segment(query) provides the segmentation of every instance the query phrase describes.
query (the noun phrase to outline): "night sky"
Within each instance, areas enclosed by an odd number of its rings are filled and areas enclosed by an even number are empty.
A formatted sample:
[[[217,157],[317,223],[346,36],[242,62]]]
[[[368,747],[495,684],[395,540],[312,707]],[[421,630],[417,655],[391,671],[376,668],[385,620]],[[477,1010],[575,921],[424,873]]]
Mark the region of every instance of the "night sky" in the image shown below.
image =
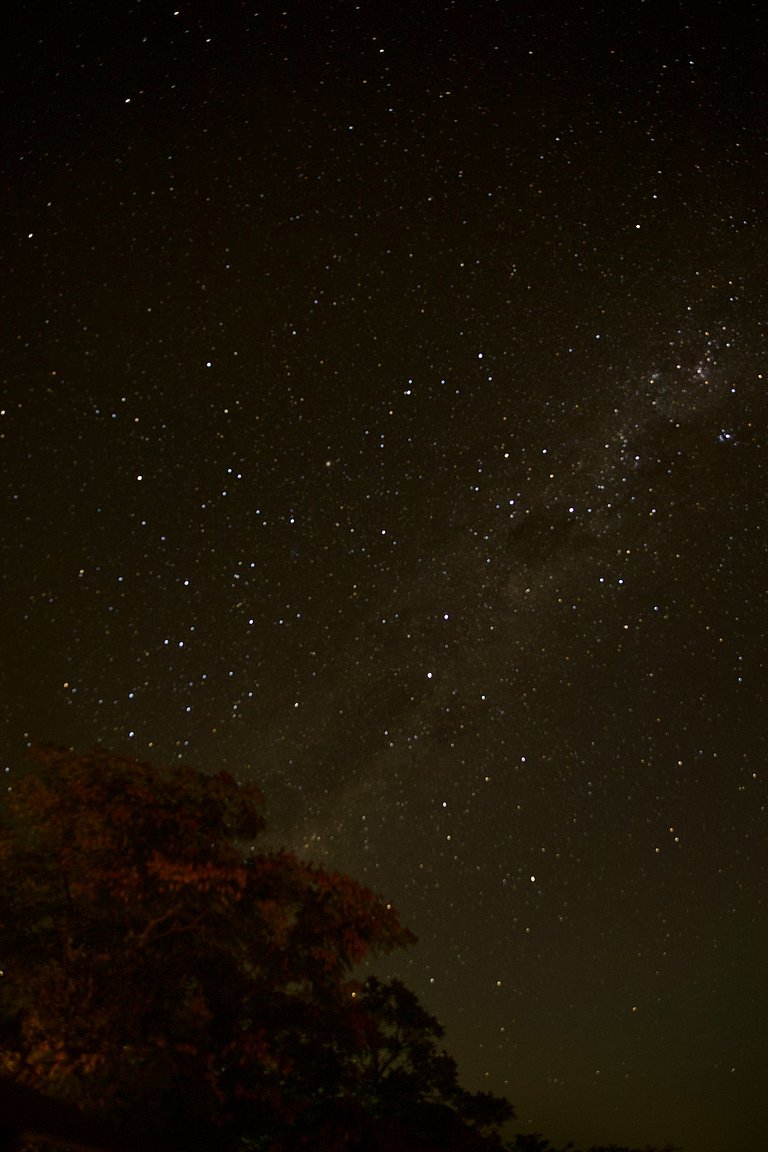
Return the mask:
[[[682,1144],[687,1152],[763,1152],[768,1068],[766,725],[768,316],[768,17],[763,4],[522,0],[372,0],[16,2],[4,6],[0,476],[3,767],[12,775],[30,740],[110,748],[146,759],[228,770],[263,787],[272,839],[357,877],[392,899],[421,942],[376,967],[405,979],[443,1023],[466,1085],[508,1095],[519,1123],[559,1141]]]

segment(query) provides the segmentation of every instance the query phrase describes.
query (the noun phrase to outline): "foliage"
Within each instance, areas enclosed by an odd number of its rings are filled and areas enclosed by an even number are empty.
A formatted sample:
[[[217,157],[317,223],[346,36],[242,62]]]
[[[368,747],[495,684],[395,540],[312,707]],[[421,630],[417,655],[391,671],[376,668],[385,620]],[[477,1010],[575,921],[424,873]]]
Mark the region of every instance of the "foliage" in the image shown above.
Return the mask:
[[[443,1031],[402,984],[352,980],[356,964],[414,941],[389,904],[351,879],[302,862],[289,852],[258,851],[254,843],[264,828],[261,793],[224,772],[209,776],[188,768],[161,769],[99,750],[80,757],[70,750],[47,747],[34,750],[32,771],[0,799],[0,876],[5,894],[0,920],[0,1073],[18,1083],[124,1121],[136,1135],[167,1140],[176,1148],[306,1149],[476,1149],[498,1146],[497,1127],[513,1114],[508,1102],[459,1088],[454,1062],[438,1048]]]
[[[413,1095],[407,1086],[418,1084],[420,1101],[436,1104],[450,1103],[467,1123],[478,1129],[499,1127],[514,1116],[513,1109],[507,1101],[487,1093],[468,1093],[459,1086],[456,1061],[437,1045],[444,1037],[444,1029],[422,1006],[413,992],[397,979],[384,983],[371,976],[356,998],[359,1013],[358,1024],[364,1037],[357,1063],[359,1078],[377,1105],[391,1114],[403,1099]]]
[[[308,1127],[294,1130],[295,1147],[323,1149],[334,1146],[382,1152],[419,1149],[425,1152],[471,1152],[501,1147],[497,1129],[515,1115],[508,1101],[485,1093],[470,1093],[458,1086],[456,1062],[441,1047],[443,1027],[422,1006],[413,992],[395,978],[385,983],[372,976],[362,984],[351,984],[349,1012],[333,1039],[333,1052],[324,1054],[323,1067],[332,1070],[334,1106],[330,1111],[322,1102],[327,1099],[327,1086],[318,1086],[317,1107],[307,1113]]]

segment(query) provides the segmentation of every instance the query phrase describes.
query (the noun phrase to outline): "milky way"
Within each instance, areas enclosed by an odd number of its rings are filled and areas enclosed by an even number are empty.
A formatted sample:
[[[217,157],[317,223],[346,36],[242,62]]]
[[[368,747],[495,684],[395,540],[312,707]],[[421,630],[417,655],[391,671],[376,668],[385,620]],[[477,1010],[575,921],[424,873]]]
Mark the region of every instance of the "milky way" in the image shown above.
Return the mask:
[[[0,423],[4,763],[10,778],[34,738],[231,771],[264,787],[270,838],[368,881],[395,903],[420,943],[382,966],[403,976],[444,1023],[466,1083],[509,1094],[523,1127],[583,1143],[681,1143],[691,1152],[756,1152],[763,1147],[765,880],[766,513],[765,30],[757,9],[742,25],[729,5],[639,4],[615,16],[558,4],[286,4],[261,11],[207,5],[52,9],[12,3],[3,80],[11,109],[3,183],[6,344]]]

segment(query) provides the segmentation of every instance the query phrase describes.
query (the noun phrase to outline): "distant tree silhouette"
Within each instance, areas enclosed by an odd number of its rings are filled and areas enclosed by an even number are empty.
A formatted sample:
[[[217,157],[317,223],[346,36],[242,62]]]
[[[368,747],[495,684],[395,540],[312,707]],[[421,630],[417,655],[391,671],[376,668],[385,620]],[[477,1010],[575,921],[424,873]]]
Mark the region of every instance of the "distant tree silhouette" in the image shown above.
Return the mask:
[[[538,1133],[518,1134],[513,1142],[509,1142],[505,1146],[506,1152],[580,1152],[571,1141],[561,1149],[557,1149],[546,1139]],[[681,1152],[681,1150],[669,1144],[660,1149],[646,1145],[643,1149],[633,1149],[612,1144],[608,1146],[600,1145],[592,1145],[585,1152]]]
[[[398,980],[383,982],[373,977],[350,989],[350,1010],[334,1045],[338,1063],[332,1075],[335,1106],[330,1115],[340,1118],[340,1127],[353,1137],[352,1147],[382,1152],[395,1152],[399,1149],[472,1150],[502,1147],[498,1130],[515,1115],[507,1100],[485,1093],[471,1093],[459,1087],[456,1061],[442,1049],[443,1027],[422,1006],[413,992]],[[323,1131],[323,1138],[316,1144],[311,1132],[317,1133],[329,1112],[321,1103],[316,1113],[306,1113],[310,1131],[301,1131],[299,1147],[326,1147],[331,1136],[327,1127]]]

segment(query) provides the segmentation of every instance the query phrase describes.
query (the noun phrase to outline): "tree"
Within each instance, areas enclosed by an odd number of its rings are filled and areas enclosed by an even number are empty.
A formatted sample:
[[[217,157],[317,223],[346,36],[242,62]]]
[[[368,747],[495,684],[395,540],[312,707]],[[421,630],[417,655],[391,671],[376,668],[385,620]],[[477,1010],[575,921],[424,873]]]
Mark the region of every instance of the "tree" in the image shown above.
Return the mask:
[[[100,750],[79,757],[71,749],[36,748],[29,773],[0,799],[0,877],[5,895],[0,918],[0,1073],[18,1084],[124,1123],[135,1136],[183,1149],[357,1149],[437,1148],[472,1149],[499,1144],[494,1128],[512,1113],[506,1102],[460,1090],[453,1061],[435,1047],[443,1032],[402,984],[353,981],[356,964],[414,941],[390,904],[348,877],[313,866],[287,852],[256,850],[264,825],[261,793],[224,772],[209,776],[188,768],[158,768]]]
[[[415,994],[396,978],[385,983],[371,976],[363,986],[356,1000],[365,1039],[356,1063],[361,1083],[378,1113],[391,1115],[414,1106],[451,1107],[473,1132],[498,1128],[514,1117],[514,1110],[507,1100],[488,1093],[470,1093],[459,1086],[456,1061],[440,1046],[445,1034],[442,1025],[423,1008]]]
[[[371,1152],[445,1152],[479,1152],[501,1147],[498,1129],[515,1115],[507,1100],[487,1093],[471,1093],[459,1087],[456,1061],[440,1046],[445,1030],[422,1006],[415,994],[396,978],[385,983],[371,976],[364,983],[350,986],[350,1009],[333,1039],[334,1072],[334,1108],[328,1111],[319,1095],[316,1109],[307,1112],[308,1131],[294,1132],[298,1147],[323,1149],[333,1146],[340,1130],[354,1137],[352,1146]]]

